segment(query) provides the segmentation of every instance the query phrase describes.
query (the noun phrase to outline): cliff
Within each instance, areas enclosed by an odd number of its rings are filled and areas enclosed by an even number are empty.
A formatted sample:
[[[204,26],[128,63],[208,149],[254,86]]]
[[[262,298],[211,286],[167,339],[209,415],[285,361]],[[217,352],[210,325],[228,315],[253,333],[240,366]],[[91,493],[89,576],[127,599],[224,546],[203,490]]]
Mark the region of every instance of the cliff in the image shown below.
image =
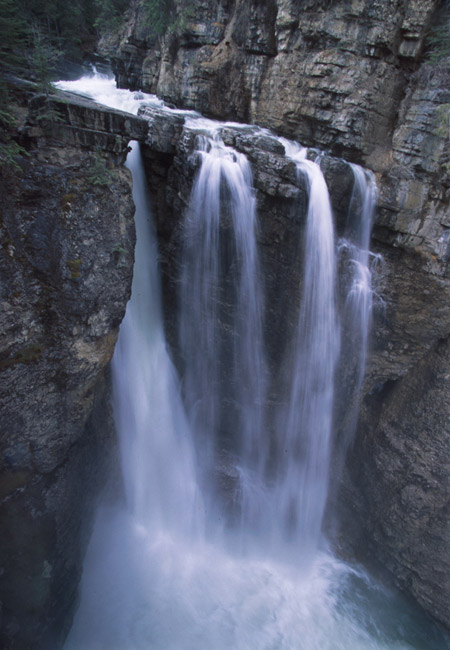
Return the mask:
[[[214,3],[206,1],[192,5],[179,1],[178,10],[184,17],[182,28],[161,38],[148,38],[139,1],[133,4],[120,46],[113,59],[119,85],[150,91],[177,105],[198,110],[212,117],[257,123],[283,135],[367,166],[376,173],[380,197],[371,248],[384,259],[377,289],[385,307],[376,310],[360,420],[354,446],[350,450],[339,502],[342,535],[353,543],[353,551],[379,560],[427,611],[449,627],[450,569],[448,561],[450,478],[449,466],[448,339],[450,331],[450,239],[449,202],[450,194],[448,114],[448,61],[432,66],[424,56],[425,40],[431,26],[447,19],[444,4],[433,0],[406,3],[389,0],[378,2],[273,0],[269,2],[231,0]],[[284,277],[293,291],[298,278],[282,276],[292,260],[292,215],[289,210],[289,187],[294,182],[276,167],[275,180],[269,166],[276,151],[255,154],[256,149],[233,135],[233,144],[251,156],[262,225],[261,244],[268,280],[268,292],[272,323],[268,336],[272,357],[277,357],[280,341],[269,334],[277,329],[277,283]],[[149,141],[147,163],[157,198],[169,331],[174,291],[178,218],[186,202],[193,171],[183,160],[191,149],[187,141],[177,143],[177,124],[165,127],[165,142],[155,155],[155,141]],[[346,184],[344,172],[335,183],[329,174],[327,179],[338,193],[333,200],[336,213],[345,210],[345,199],[338,189]],[[288,325],[281,323],[278,332],[281,339]]]
[[[67,95],[35,96],[28,85],[13,86],[10,92],[19,120],[16,137],[27,152],[15,166],[6,164],[1,167],[0,260],[1,295],[0,390],[1,425],[0,510],[1,523],[0,548],[1,582],[0,586],[1,648],[59,648],[70,625],[76,601],[76,591],[93,514],[95,498],[115,460],[114,428],[109,405],[108,367],[131,288],[135,238],[130,174],[122,165],[130,137],[146,126],[140,120]]]

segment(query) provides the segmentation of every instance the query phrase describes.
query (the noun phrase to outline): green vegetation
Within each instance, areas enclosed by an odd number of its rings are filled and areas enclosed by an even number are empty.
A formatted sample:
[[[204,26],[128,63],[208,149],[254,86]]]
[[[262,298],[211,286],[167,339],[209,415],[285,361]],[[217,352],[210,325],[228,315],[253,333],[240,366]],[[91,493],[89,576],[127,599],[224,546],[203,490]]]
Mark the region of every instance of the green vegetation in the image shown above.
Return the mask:
[[[19,8],[18,3],[14,0],[0,0],[0,67],[1,71],[22,66],[26,61],[24,52],[24,48],[28,42],[29,29],[25,19]]]
[[[122,19],[123,15],[131,0],[47,0],[0,0],[0,73],[7,71],[19,71],[31,73],[37,80],[46,79],[54,66],[62,56],[73,61],[82,61],[84,54],[94,49],[96,40],[100,34],[118,26]]]
[[[7,96],[7,92],[3,90],[3,98],[2,105],[7,107],[7,110],[0,109],[0,167],[8,167],[20,172],[20,167],[17,161],[18,156],[28,155],[24,148],[19,145],[13,138],[16,120],[14,116],[8,107]],[[0,89],[0,95],[2,94]]]
[[[7,166],[19,169],[15,158],[24,151],[12,138],[16,121],[8,93],[5,77],[5,72],[16,69],[24,65],[26,60],[23,49],[26,40],[27,26],[16,5],[15,0],[0,0],[0,167]]]
[[[437,123],[436,134],[445,140],[447,140],[447,160],[442,163],[443,168],[447,173],[450,172],[450,161],[448,161],[448,142],[450,142],[450,103],[444,103],[439,106],[437,110]]]
[[[175,19],[175,6],[173,0],[143,0],[143,4],[147,25],[153,33],[160,35],[164,34]]]
[[[107,162],[102,153],[99,149],[92,159],[88,170],[87,181],[92,185],[101,187],[105,187],[110,185],[113,179],[111,170],[107,166]]]
[[[37,28],[33,33],[33,38],[32,47],[30,51],[30,66],[37,80],[38,86],[38,90],[48,95],[52,89],[51,83],[56,65],[61,57],[61,52],[49,42],[48,38],[43,35]]]
[[[128,267],[127,256],[127,251],[122,244],[119,243],[114,246],[113,251],[113,257],[115,261],[116,268],[124,268]]]
[[[56,65],[63,56],[76,59],[81,59],[81,45],[91,39],[94,33],[95,0],[76,0],[70,3],[63,0],[0,0],[0,167],[19,169],[19,156],[26,154],[24,150],[15,140],[16,134],[17,108],[8,90],[8,74],[34,79],[37,83],[39,92],[51,93],[51,82]],[[50,119],[56,119],[53,114]]]
[[[436,132],[439,136],[445,139],[450,139],[450,103],[446,103],[439,106],[437,110],[438,122],[438,126]]]
[[[39,91],[49,95],[52,91],[51,83],[58,65],[63,59],[81,62],[86,52],[92,51],[99,36],[117,29],[123,21],[124,12],[130,7],[130,0],[31,0],[0,0],[0,167],[13,167],[19,170],[18,157],[25,153],[16,140],[16,112],[11,98],[8,93],[8,74],[31,79],[37,83]],[[192,0],[142,0],[146,29],[149,35],[159,36],[168,33],[181,33],[194,6]],[[91,182],[95,185],[104,186],[110,183],[110,173],[103,162],[96,160],[91,170]],[[40,121],[58,122],[57,113],[51,105],[37,117]]]
[[[431,63],[437,64],[450,56],[450,18],[446,17],[444,23],[432,29],[428,38],[428,42],[430,47],[428,59]]]
[[[446,0],[442,5],[439,11],[438,24],[431,28],[427,39],[428,61],[433,64],[440,64],[450,57],[450,0]]]
[[[77,61],[82,59],[83,53],[95,39],[95,22],[99,10],[96,0],[57,0],[17,0],[16,4],[17,10],[25,19],[31,33],[31,45],[33,49],[36,33],[46,45],[69,59]]]
[[[130,4],[129,0],[95,0],[94,4],[96,14],[94,22],[94,26],[101,34],[115,30],[121,25],[123,18],[123,14]]]
[[[79,259],[75,259],[71,260],[66,260],[66,265],[68,268],[70,272],[70,278],[73,279],[79,279],[81,276],[81,260]]]
[[[183,9],[177,5],[175,0],[143,0],[143,4],[147,26],[152,33],[159,36],[169,33],[180,33],[184,28],[188,19],[191,15],[194,7],[193,0],[185,0]]]
[[[102,34],[113,31],[119,27],[123,20],[124,14],[131,4],[129,0],[46,0],[0,0],[0,70],[1,76],[7,71],[22,71],[27,72],[40,82],[47,84],[54,67],[62,57],[74,61],[81,61],[85,53],[94,49],[97,38]],[[194,6],[193,0],[142,0],[145,22],[150,34],[161,35],[167,33],[181,32]]]

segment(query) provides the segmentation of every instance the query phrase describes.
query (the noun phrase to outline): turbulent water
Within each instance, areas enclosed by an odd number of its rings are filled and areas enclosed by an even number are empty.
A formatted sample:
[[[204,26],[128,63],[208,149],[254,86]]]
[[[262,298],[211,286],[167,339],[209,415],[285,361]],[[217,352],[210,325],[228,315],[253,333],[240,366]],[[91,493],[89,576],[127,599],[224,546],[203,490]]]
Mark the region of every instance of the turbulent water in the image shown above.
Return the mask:
[[[401,650],[439,650],[448,647],[446,639],[392,592],[375,583],[365,572],[334,557],[320,532],[328,482],[335,372],[339,373],[340,334],[351,322],[355,341],[353,361],[357,379],[349,390],[355,401],[362,382],[372,296],[369,239],[375,192],[371,177],[354,166],[355,187],[345,239],[336,243],[327,189],[318,163],[307,160],[304,149],[285,141],[286,153],[296,161],[299,175],[304,177],[309,199],[305,240],[298,243],[304,250],[303,286],[297,327],[286,362],[287,393],[284,407],[270,418],[265,408],[268,374],[263,342],[264,295],[257,249],[257,215],[248,160],[222,143],[217,126],[199,121],[196,156],[198,170],[184,224],[184,252],[180,278],[179,339],[184,374],[178,378],[167,351],[162,322],[156,243],[138,146],[134,147],[127,162],[133,174],[137,240],[133,288],[113,362],[114,410],[120,440],[124,495],[118,503],[100,508],[85,562],[79,604],[65,650]],[[116,90],[113,80],[93,74],[76,82],[59,82],[62,88],[89,94],[102,103],[135,113],[141,101],[160,103],[158,99]],[[226,463],[236,515],[231,521],[226,515],[216,464]],[[350,270],[343,290],[336,273],[344,257]],[[344,292],[344,311],[339,317],[336,297]],[[268,430],[275,430],[277,443],[271,445]],[[186,128],[196,129],[195,115]]]

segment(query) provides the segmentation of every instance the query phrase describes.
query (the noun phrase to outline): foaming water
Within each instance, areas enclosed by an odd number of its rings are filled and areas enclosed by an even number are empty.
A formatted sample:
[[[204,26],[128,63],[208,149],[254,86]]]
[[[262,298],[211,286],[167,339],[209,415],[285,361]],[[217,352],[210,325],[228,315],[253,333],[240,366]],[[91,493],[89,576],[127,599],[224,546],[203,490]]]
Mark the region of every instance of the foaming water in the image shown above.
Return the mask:
[[[292,567],[264,557],[235,555],[205,541],[187,544],[184,537],[139,527],[128,513],[103,511],[98,521],[85,563],[80,606],[64,650],[230,650],[402,650],[443,650],[449,647],[443,635],[427,627],[426,622],[386,590],[376,585],[362,572],[324,553],[317,553],[306,579]]]
[[[214,410],[201,404],[203,389],[189,384],[203,381],[200,370],[184,387],[185,404],[181,398],[181,388],[166,349],[162,322],[156,245],[139,151],[135,146],[128,162],[133,174],[137,241],[133,290],[113,361],[115,414],[120,443],[125,500],[99,511],[86,557],[80,591],[80,604],[64,650],[365,650],[443,650],[450,647],[446,637],[426,624],[416,612],[363,573],[323,550],[310,553],[308,571],[280,544],[233,544],[233,538],[250,535],[259,515],[248,514],[250,508],[265,513],[259,532],[278,526],[285,516],[283,490],[264,480],[265,441],[254,451],[263,422],[264,376],[251,376],[265,366],[259,339],[262,304],[261,287],[254,292],[259,263],[255,246],[256,216],[248,162],[209,134],[198,140],[198,154],[203,162],[193,191],[193,204],[185,234],[207,263],[206,281],[187,249],[184,267],[189,277],[197,277],[202,303],[183,307],[201,319],[218,307],[210,299],[220,293],[219,310],[225,306],[224,331],[239,333],[224,366],[229,368],[233,393],[223,382],[221,390],[240,407],[229,416],[236,425],[236,440],[227,453],[240,456],[241,488],[249,493],[239,503],[246,514],[228,536],[216,533],[222,529],[223,509],[204,493],[211,487],[204,477],[212,469],[199,468],[199,463],[210,463],[222,449],[222,437],[215,438],[213,453],[199,454],[199,429],[215,428],[220,420]],[[320,305],[306,290],[300,310],[297,346],[304,361],[293,363],[293,377],[305,360],[322,355],[310,330],[314,312],[325,308],[327,323],[320,332],[328,341],[329,363],[311,381],[311,403],[314,386],[322,386],[326,408],[331,398],[320,373],[332,372],[337,346],[329,330],[336,324],[334,290],[333,232],[327,216],[324,223],[311,219],[327,243],[318,274],[326,273],[326,281],[319,280]],[[136,113],[141,102],[161,102],[154,98],[116,90],[111,79],[92,76],[76,82],[60,82],[59,87],[91,95],[109,106]],[[198,326],[198,339],[203,335],[207,382],[221,384],[220,373],[209,369],[219,336],[207,317]],[[236,274],[222,286],[202,239],[210,239],[226,237],[219,251]],[[306,400],[295,383],[290,395],[286,430],[294,435],[297,404]],[[184,332],[186,365],[198,363],[189,359],[189,345],[195,343],[195,331]],[[294,470],[277,479],[289,482],[289,492],[296,500]],[[215,203],[222,204],[228,226],[221,233]],[[321,450],[315,464],[323,477],[329,471]],[[241,370],[249,378],[246,392],[236,391]],[[315,167],[308,175],[310,191],[319,177]],[[329,441],[329,424],[319,419],[325,434],[325,446]],[[197,200],[204,204],[203,212],[192,213]],[[208,222],[199,235],[197,218]],[[201,129],[210,129],[211,123],[196,122]],[[311,503],[323,502],[313,493]],[[308,523],[316,533],[319,524]],[[252,341],[248,322],[256,335]],[[295,534],[300,550],[301,538]]]
[[[127,90],[116,88],[116,83],[112,76],[95,73],[95,74],[85,76],[75,81],[59,81],[54,84],[59,89],[87,96],[102,104],[116,109],[125,111],[136,114],[141,103],[149,103],[156,106],[162,106],[165,104],[159,99],[153,95],[131,92]]]

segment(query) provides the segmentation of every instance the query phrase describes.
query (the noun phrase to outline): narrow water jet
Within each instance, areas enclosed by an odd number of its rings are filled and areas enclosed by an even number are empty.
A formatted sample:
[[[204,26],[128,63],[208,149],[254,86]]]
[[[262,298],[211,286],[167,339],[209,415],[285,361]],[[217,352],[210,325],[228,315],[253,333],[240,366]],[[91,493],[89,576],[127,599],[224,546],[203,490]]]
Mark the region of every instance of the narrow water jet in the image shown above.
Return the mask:
[[[303,244],[303,287],[297,327],[292,345],[288,350],[288,373],[290,392],[286,413],[280,414],[281,429],[277,433],[279,453],[275,493],[275,507],[279,513],[276,528],[281,537],[294,540],[303,562],[310,563],[319,543],[328,487],[334,395],[334,373],[339,352],[340,336],[335,297],[336,289],[336,260],[334,227],[331,205],[325,179],[318,163],[307,159],[307,150],[294,143],[282,139],[288,157],[296,162],[298,175],[305,179],[308,193],[308,203],[305,234]]]
[[[177,375],[167,352],[162,320],[157,247],[154,230],[150,221],[150,210],[143,167],[138,147],[135,143],[126,164],[133,172],[133,197],[136,209],[135,218],[137,238],[132,293],[122,325],[112,364],[114,414],[120,442],[122,467],[128,507],[137,522],[147,529],[177,530],[186,535],[192,534],[201,521],[202,504],[196,478],[195,459],[191,441],[192,437],[182,402]],[[173,464],[174,456],[179,460]]]
[[[336,470],[340,472],[356,429],[360,404],[360,398],[366,367],[369,334],[371,325],[374,296],[373,277],[379,257],[371,254],[369,246],[377,197],[377,188],[373,174],[357,165],[350,164],[354,179],[354,186],[348,210],[347,221],[344,234],[338,243],[338,263],[341,271],[340,284],[342,307],[342,353],[338,371],[339,385],[339,397],[342,406],[336,420],[342,421]]]

